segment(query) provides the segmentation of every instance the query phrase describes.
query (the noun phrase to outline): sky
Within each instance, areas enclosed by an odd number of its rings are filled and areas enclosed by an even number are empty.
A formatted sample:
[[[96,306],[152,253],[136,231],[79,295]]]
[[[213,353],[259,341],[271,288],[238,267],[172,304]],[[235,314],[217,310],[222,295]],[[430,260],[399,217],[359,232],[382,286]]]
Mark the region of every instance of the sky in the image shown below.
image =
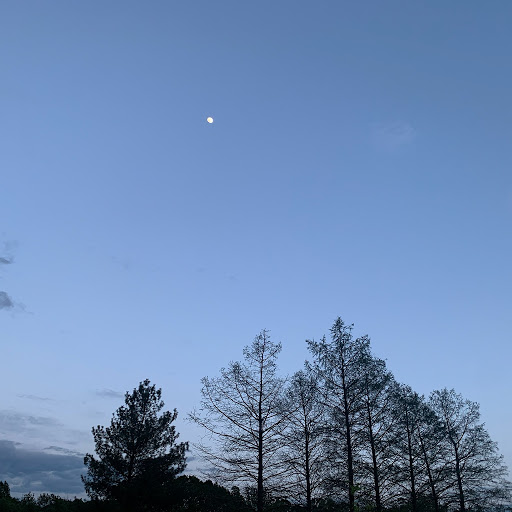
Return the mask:
[[[512,289],[512,131],[511,2],[378,1],[356,2],[290,0],[249,2],[232,1],[50,1],[3,2],[0,6],[0,363],[0,480],[8,480],[13,496],[32,491],[82,497],[83,454],[94,450],[91,426],[107,424],[126,393],[147,378],[161,388],[167,409],[177,408],[180,441],[197,441],[202,433],[186,419],[199,402],[202,376],[217,376],[264,327],[283,347],[278,363],[283,375],[298,371],[309,356],[305,340],[323,337],[338,316],[354,327],[355,336],[369,334],[374,354],[384,359],[396,378],[422,394],[446,387],[481,405],[482,421],[512,467],[510,381]],[[190,451],[190,468],[200,463]]]

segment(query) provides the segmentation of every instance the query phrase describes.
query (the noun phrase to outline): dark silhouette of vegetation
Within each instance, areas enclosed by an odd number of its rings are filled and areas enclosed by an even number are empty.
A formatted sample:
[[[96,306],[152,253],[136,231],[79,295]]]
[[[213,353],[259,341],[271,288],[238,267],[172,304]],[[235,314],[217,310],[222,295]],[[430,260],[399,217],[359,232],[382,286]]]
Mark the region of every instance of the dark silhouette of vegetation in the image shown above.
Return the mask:
[[[289,379],[277,375],[277,357],[282,346],[271,342],[267,331],[262,331],[244,351],[245,363],[235,362],[220,370],[220,377],[203,379],[201,409],[189,416],[212,436],[213,443],[196,447],[213,469],[214,479],[204,481],[189,475],[177,476],[185,470],[187,443],[176,443],[178,436],[173,425],[178,412],[162,412],[161,390],[146,380],[125,397],[125,404],[114,413],[110,427],[92,428],[97,457],[87,454],[84,460],[88,473],[82,478],[90,500],[67,500],[52,494],[27,494],[20,499],[11,498],[8,482],[0,482],[0,512],[44,511],[51,512],[447,512],[512,512],[511,489],[503,459],[480,419],[479,406],[451,390],[433,390],[428,400],[406,385],[397,383],[383,360],[372,355],[369,336],[352,337],[353,327],[338,318],[331,327],[331,340],[307,341],[313,359]]]
[[[263,512],[265,493],[278,486],[285,470],[279,458],[280,434],[287,420],[283,415],[283,406],[284,380],[276,376],[276,360],[282,346],[272,342],[267,331],[263,330],[254,340],[252,344],[244,349],[244,363],[233,362],[225,369],[221,369],[221,378],[203,378],[201,409],[191,414],[190,418],[216,437],[217,445],[197,445],[198,450],[215,470],[214,476],[224,482],[256,485],[256,512]]]
[[[312,512],[314,498],[320,496],[327,459],[323,436],[325,409],[320,398],[320,391],[317,380],[307,367],[306,369],[294,373],[285,394],[286,420],[286,428],[281,431],[283,449],[283,461],[286,466],[288,479],[287,496],[294,496],[298,503],[305,505],[308,512]]]
[[[362,363],[365,358],[369,358],[369,339],[366,337],[354,339],[351,332],[353,326],[347,326],[339,317],[331,328],[331,339],[329,343],[324,336],[320,342],[306,341],[314,358],[313,368],[323,390],[323,400],[326,408],[329,413],[326,425],[327,436],[326,441],[329,457],[332,462],[330,478],[326,482],[326,490],[344,500],[348,498],[349,512],[355,512],[357,486],[355,478],[355,469],[358,445],[362,441],[362,437],[358,435],[364,413],[363,397],[364,393]]]
[[[84,462],[88,470],[88,475],[82,478],[87,494],[94,500],[114,500],[121,504],[124,510],[142,510],[151,503],[154,508],[165,502],[170,482],[185,469],[185,453],[188,448],[188,443],[175,444],[178,435],[173,424],[177,416],[177,411],[159,414],[164,406],[161,396],[161,390],[150,384],[150,380],[144,380],[131,394],[127,392],[125,396],[125,405],[120,407],[112,418],[110,427],[98,426],[92,429],[98,460],[91,454],[86,455]]]

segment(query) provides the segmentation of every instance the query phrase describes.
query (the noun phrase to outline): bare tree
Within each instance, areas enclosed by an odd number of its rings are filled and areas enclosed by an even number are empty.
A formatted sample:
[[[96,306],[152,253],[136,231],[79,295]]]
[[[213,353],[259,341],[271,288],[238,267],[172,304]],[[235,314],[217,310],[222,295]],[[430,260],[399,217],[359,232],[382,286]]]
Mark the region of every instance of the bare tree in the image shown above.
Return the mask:
[[[206,377],[202,379],[202,397],[200,409],[189,415],[190,419],[207,430],[209,436],[208,443],[204,442],[195,446],[203,456],[212,466],[211,475],[220,481],[241,484],[256,484],[257,494],[257,511],[262,512],[266,493],[278,487],[278,479],[284,471],[280,456],[281,443],[279,434],[286,420],[282,409],[285,381],[276,375],[277,368],[276,361],[282,344],[272,342],[267,330],[263,330],[254,340],[252,344],[244,349],[244,363],[231,362],[227,368],[221,368],[220,377],[212,378]]]
[[[428,492],[428,481],[425,469],[425,459],[422,449],[421,439],[418,432],[425,431],[420,424],[425,418],[422,407],[424,406],[423,398],[413,391],[410,386],[397,384],[393,394],[394,427],[393,432],[394,436],[393,449],[395,456],[395,462],[392,472],[397,489],[397,495],[400,501],[406,502],[411,508],[412,512],[416,512],[419,508],[418,497],[423,496]]]
[[[501,504],[510,499],[510,483],[506,481],[507,469],[503,462],[503,458],[498,452],[497,444],[491,440],[480,419],[479,405],[464,398],[453,390],[445,389],[431,392],[429,404],[440,420],[445,439],[450,449],[447,462],[450,471],[447,475],[447,483],[453,491],[445,496],[446,504],[449,508],[455,508],[461,512],[475,508],[482,509]]]
[[[395,419],[392,413],[393,394],[396,384],[392,374],[386,368],[385,361],[372,356],[369,351],[362,351],[360,355],[361,374],[360,393],[363,407],[360,412],[361,433],[363,446],[360,452],[360,471],[362,483],[367,489],[368,500],[374,504],[376,511],[380,512],[385,504],[394,498],[390,466],[392,466],[393,454],[390,447],[395,441],[393,428]]]
[[[409,400],[416,404],[413,409],[415,412],[415,430],[413,434],[416,443],[420,450],[423,467],[423,471],[427,481],[426,485],[428,489],[422,489],[424,496],[429,495],[432,507],[436,512],[440,511],[443,497],[446,493],[451,491],[452,483],[447,477],[450,472],[448,461],[449,446],[447,445],[441,422],[435,413],[425,400],[424,396],[414,392],[409,394]]]
[[[306,504],[307,512],[312,511],[312,500],[319,492],[325,471],[326,459],[323,434],[324,426],[324,408],[320,400],[320,392],[316,376],[306,369],[296,372],[292,377],[289,387],[286,391],[286,403],[283,412],[287,417],[286,426],[282,433],[283,444],[285,448],[283,452],[283,461],[287,469],[288,492]]]
[[[362,397],[362,354],[369,354],[369,338],[365,336],[355,339],[352,335],[352,325],[347,325],[338,317],[331,329],[331,341],[327,342],[324,336],[320,342],[307,340],[310,352],[315,356],[312,366],[322,383],[324,404],[328,409],[330,418],[326,434],[326,448],[329,453],[331,474],[328,489],[331,495],[341,491],[340,499],[348,499],[350,512],[354,512],[356,487],[355,478],[356,452],[357,445],[361,440],[361,428],[360,419],[364,404]]]

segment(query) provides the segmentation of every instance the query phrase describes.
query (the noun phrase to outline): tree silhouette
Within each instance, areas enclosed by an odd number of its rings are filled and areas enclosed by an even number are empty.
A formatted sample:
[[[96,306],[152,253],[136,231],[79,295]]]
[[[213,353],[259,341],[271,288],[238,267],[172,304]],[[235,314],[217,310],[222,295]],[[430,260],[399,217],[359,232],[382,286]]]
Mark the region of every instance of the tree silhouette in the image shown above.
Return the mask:
[[[327,461],[324,446],[324,420],[325,412],[319,396],[320,392],[315,374],[307,368],[296,372],[291,378],[290,385],[286,391],[286,406],[283,412],[287,415],[286,425],[281,434],[284,448],[283,455],[283,461],[288,469],[287,475],[289,496],[293,496],[300,503],[305,503],[307,512],[311,512],[313,508],[313,499],[319,496]]]
[[[452,492],[447,497],[449,506],[457,507],[460,512],[476,508],[483,509],[502,504],[510,499],[510,484],[506,481],[507,469],[499,452],[496,443],[492,441],[480,420],[479,404],[465,399],[453,389],[449,390],[445,388],[431,393],[429,403],[441,422],[445,440],[449,448],[448,463],[451,467],[448,477]]]
[[[284,381],[276,376],[276,359],[281,349],[281,345],[272,342],[267,331],[263,330],[255,339],[252,344],[244,349],[245,363],[231,362],[227,368],[221,369],[221,376],[217,378],[203,377],[201,409],[191,414],[190,418],[209,432],[214,440],[214,446],[201,444],[196,447],[215,470],[213,476],[220,481],[256,485],[257,495],[257,511],[262,512],[266,494],[283,471],[279,456],[280,447],[279,434],[286,418],[282,415],[282,402]]]
[[[356,490],[360,488],[355,483],[356,455],[357,444],[361,442],[362,416],[364,409],[363,373],[362,369],[363,355],[369,356],[369,338],[365,336],[355,339],[352,335],[352,325],[346,325],[339,316],[331,328],[331,341],[327,342],[325,336],[318,342],[307,340],[310,351],[314,357],[312,368],[317,374],[322,387],[323,402],[330,414],[326,446],[331,462],[331,475],[327,490],[332,493],[337,493],[343,499],[348,498],[349,512],[354,512]]]
[[[169,484],[177,475],[185,469],[185,453],[188,448],[188,443],[175,444],[178,436],[172,424],[177,417],[177,411],[160,413],[165,404],[161,399],[161,390],[150,384],[150,380],[144,380],[131,394],[127,392],[125,396],[125,405],[120,407],[113,415],[110,427],[98,426],[92,429],[98,459],[89,453],[85,456],[84,463],[88,468],[88,475],[82,478],[87,494],[94,500],[116,500],[127,510],[137,510],[140,504],[159,500],[165,494]]]

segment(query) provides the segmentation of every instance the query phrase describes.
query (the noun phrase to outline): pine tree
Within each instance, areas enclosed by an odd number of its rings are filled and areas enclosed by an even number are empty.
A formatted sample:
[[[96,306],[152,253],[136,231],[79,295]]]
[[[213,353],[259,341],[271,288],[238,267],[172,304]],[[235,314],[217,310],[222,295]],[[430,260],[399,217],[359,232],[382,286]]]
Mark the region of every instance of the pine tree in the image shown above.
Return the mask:
[[[150,384],[150,380],[144,380],[131,394],[127,392],[125,396],[125,405],[120,407],[113,415],[110,427],[98,426],[92,429],[98,459],[90,454],[85,455],[84,462],[88,469],[88,476],[82,477],[87,494],[93,499],[106,499],[119,501],[127,510],[136,510],[140,503],[152,499],[158,499],[172,480],[186,468],[185,452],[188,448],[188,443],[175,444],[178,437],[173,423],[177,417],[177,411],[160,413],[165,404],[161,399],[161,390]]]

